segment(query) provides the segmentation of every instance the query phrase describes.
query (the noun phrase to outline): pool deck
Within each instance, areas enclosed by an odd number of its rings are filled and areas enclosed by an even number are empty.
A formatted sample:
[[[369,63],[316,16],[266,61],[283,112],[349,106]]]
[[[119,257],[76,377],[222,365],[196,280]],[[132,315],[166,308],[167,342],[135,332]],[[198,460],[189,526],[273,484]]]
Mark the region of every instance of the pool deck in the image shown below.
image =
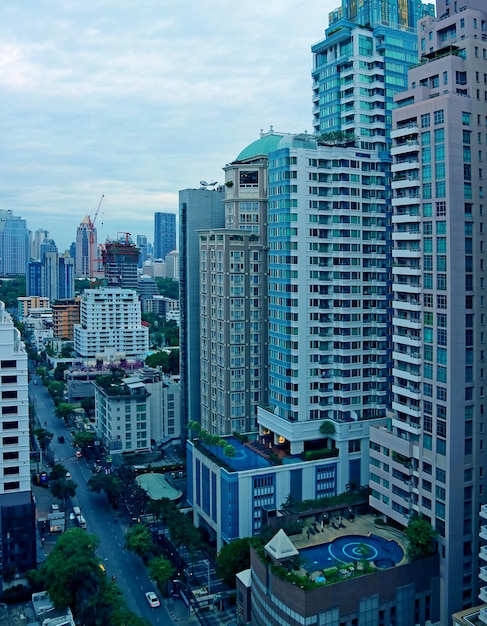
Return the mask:
[[[332,521],[338,526],[338,517],[330,517],[331,523],[327,526],[323,526],[322,532],[320,523],[315,523],[320,531],[310,535],[305,528],[302,533],[295,535],[291,535],[290,539],[297,550],[309,547],[328,543],[341,536],[348,535],[357,535],[368,536],[373,534],[388,540],[395,540],[402,548],[406,554],[407,544],[405,535],[397,530],[382,526],[377,526],[373,523],[377,516],[368,515],[356,515],[353,521],[349,522],[346,518],[342,518],[343,528],[333,528]],[[311,524],[315,521],[313,516],[310,520]],[[405,562],[404,558],[401,563]]]

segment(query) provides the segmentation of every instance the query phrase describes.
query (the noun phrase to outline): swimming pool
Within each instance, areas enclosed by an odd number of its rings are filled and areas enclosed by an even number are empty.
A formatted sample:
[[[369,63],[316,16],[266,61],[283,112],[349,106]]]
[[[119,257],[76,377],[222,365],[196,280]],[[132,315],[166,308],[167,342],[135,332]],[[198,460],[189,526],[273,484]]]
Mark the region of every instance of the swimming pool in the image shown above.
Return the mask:
[[[395,541],[372,534],[368,536],[360,535],[347,535],[339,537],[328,543],[299,550],[302,561],[302,565],[308,572],[312,572],[347,563],[363,560],[371,561],[379,568],[393,567],[403,559],[404,552],[401,546]]]

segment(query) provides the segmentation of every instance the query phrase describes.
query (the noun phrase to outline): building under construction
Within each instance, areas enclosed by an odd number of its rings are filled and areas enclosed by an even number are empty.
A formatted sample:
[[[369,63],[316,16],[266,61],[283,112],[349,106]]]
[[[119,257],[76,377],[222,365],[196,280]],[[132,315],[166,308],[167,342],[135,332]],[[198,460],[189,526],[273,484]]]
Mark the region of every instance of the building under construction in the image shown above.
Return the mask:
[[[140,250],[129,240],[127,235],[125,241],[115,241],[106,243],[102,254],[105,282],[106,286],[126,288],[137,290],[138,284],[138,279],[137,272]]]

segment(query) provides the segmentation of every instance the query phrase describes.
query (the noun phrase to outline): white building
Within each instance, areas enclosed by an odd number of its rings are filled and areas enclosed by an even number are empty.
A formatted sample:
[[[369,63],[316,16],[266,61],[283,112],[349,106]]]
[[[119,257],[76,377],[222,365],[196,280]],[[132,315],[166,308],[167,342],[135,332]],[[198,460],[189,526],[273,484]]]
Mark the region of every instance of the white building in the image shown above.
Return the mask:
[[[0,301],[0,369],[1,395],[0,400],[2,427],[2,436],[0,440],[1,463],[0,484],[0,557],[0,572],[2,576],[17,577],[36,565],[35,541],[35,507],[31,492],[29,429],[28,366],[27,355],[18,330],[14,326],[11,317],[6,313],[4,303]]]
[[[84,357],[96,357],[105,353],[108,349],[128,357],[140,356],[144,358],[148,350],[148,329],[141,324],[141,308],[137,293],[133,290],[115,288],[87,289],[81,299],[80,323],[74,326],[74,346],[77,353]]]

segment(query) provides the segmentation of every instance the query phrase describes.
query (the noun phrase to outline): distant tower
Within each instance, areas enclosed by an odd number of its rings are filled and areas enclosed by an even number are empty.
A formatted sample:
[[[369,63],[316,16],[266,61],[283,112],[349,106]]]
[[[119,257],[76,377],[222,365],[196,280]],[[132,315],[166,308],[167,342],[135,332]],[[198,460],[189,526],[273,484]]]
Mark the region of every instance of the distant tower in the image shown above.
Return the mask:
[[[138,268],[142,268],[143,264],[147,259],[148,255],[148,245],[147,236],[143,235],[137,235],[136,240],[136,245],[140,252]]]
[[[70,299],[74,297],[74,260],[67,252],[58,257],[58,299]]]
[[[26,277],[26,296],[42,296],[42,280],[41,282],[42,265],[40,260],[36,259],[28,262],[27,266]]]
[[[77,230],[76,243],[75,274],[76,277],[85,278],[90,278],[93,270],[93,264],[96,257],[97,243],[97,234],[96,229],[93,225],[90,218],[87,214],[80,224]]]
[[[107,243],[102,253],[104,274],[107,286],[112,287],[120,287],[137,290],[138,285],[138,279],[137,272],[139,257],[139,250],[133,243],[116,241]]]
[[[13,215],[12,211],[0,210],[0,276],[21,275],[25,275],[27,264],[29,260],[29,238],[26,220]]]
[[[31,233],[31,242],[30,257],[33,259],[40,259],[40,246],[45,240],[49,239],[49,231],[42,229],[38,229],[35,233]]]
[[[157,212],[155,214],[154,235],[154,258],[159,259],[163,259],[172,251],[176,249],[176,215],[173,213],[167,213]]]

